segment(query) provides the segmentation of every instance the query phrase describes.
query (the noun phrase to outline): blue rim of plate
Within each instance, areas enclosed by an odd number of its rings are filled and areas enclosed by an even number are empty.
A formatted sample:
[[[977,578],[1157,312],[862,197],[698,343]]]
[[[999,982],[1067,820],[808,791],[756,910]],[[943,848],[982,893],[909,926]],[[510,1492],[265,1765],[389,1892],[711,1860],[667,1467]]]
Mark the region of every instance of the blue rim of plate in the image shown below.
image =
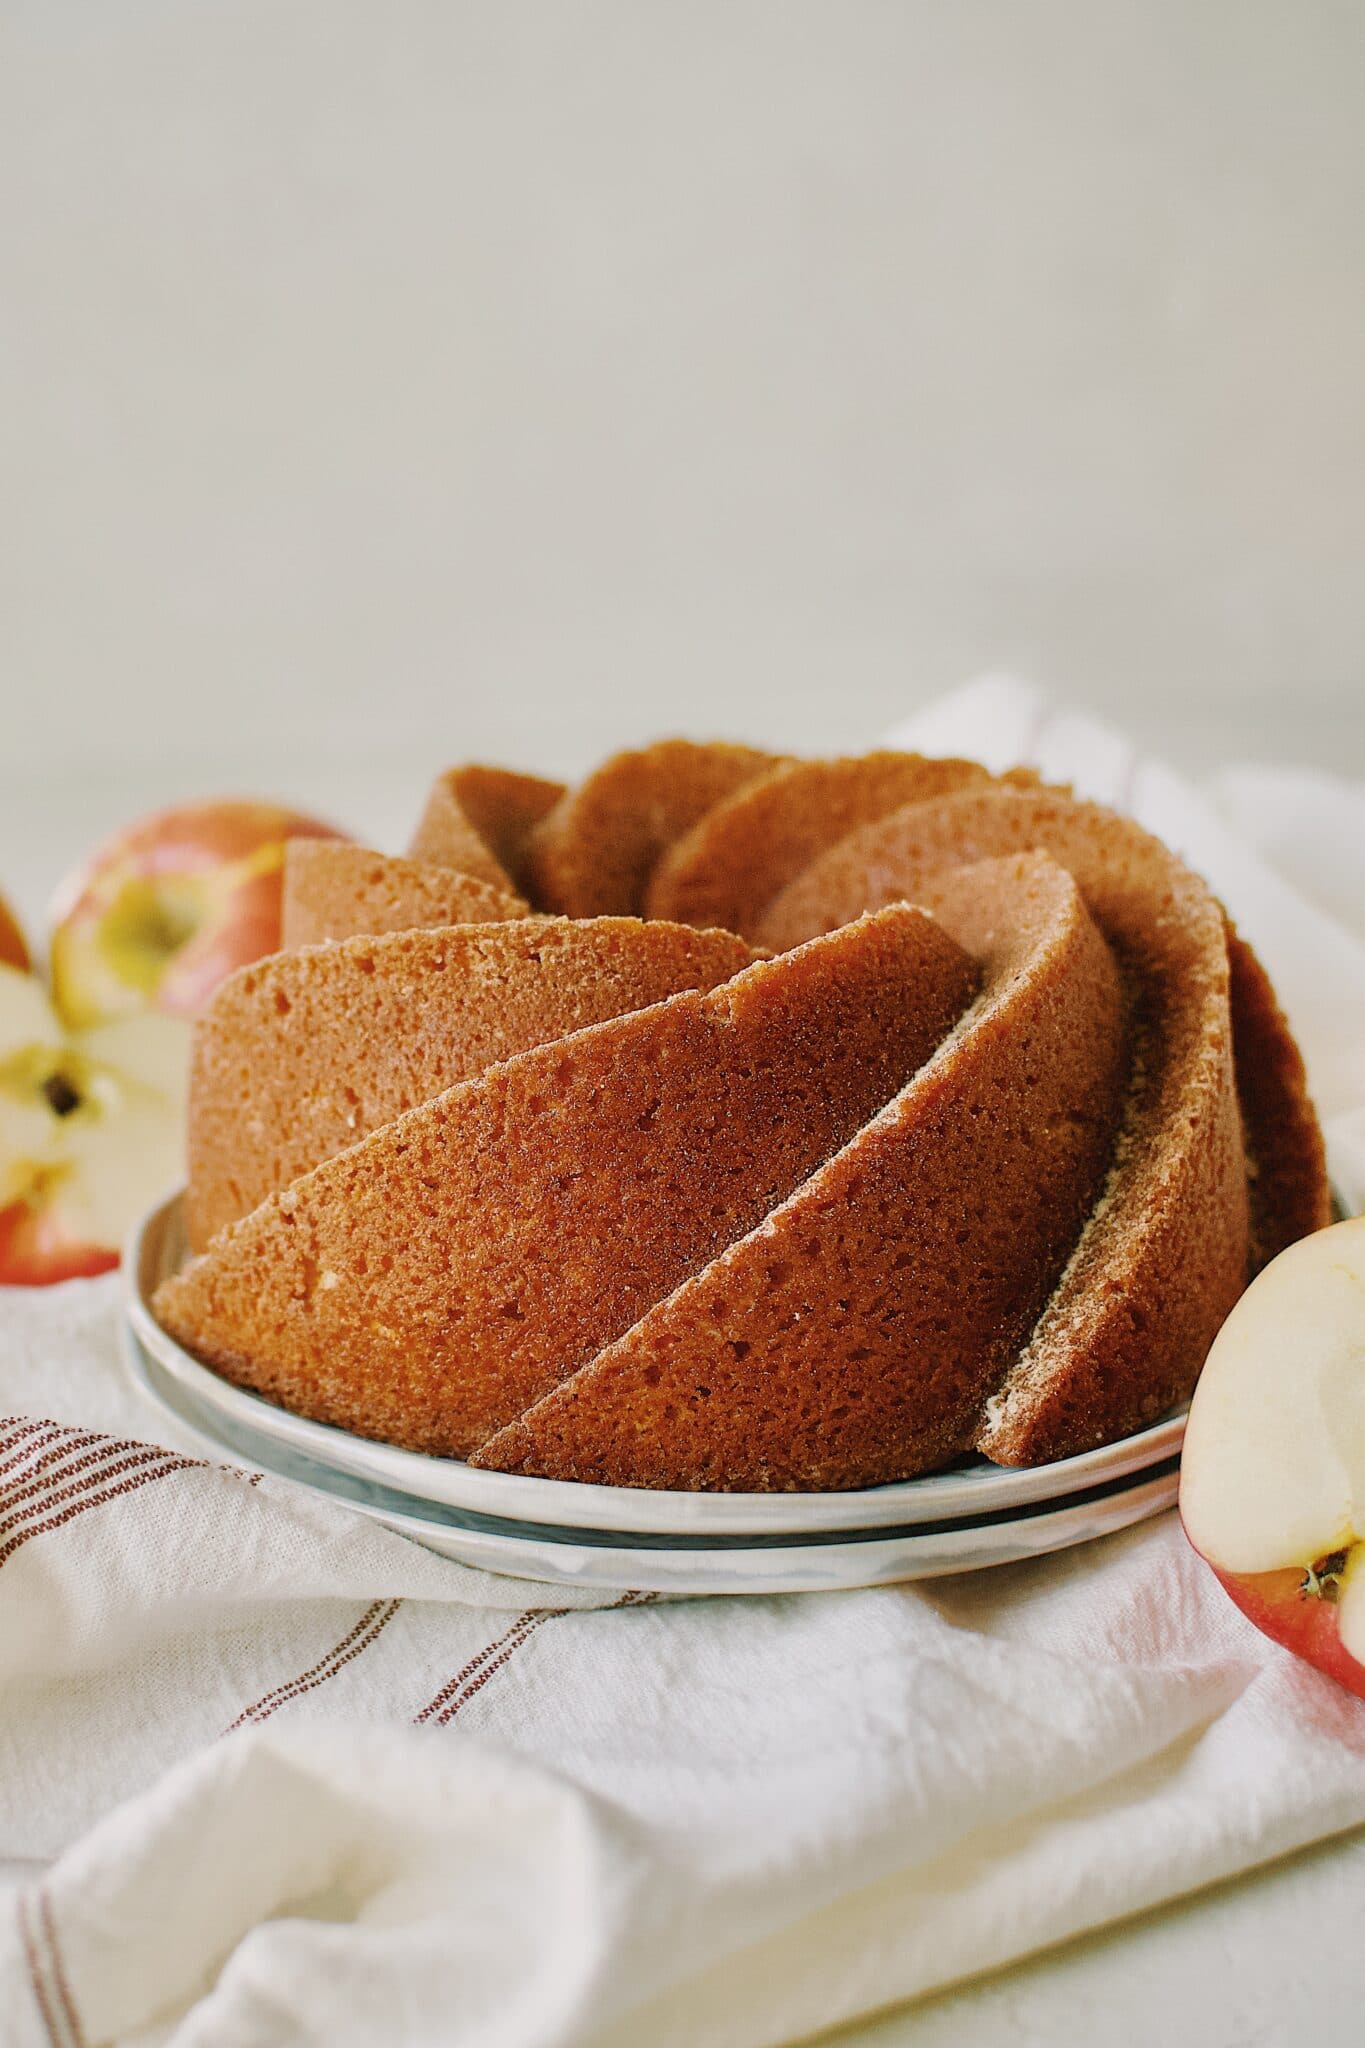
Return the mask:
[[[124,1262],[126,1320],[143,1353],[190,1399],[197,1414],[212,1416],[211,1440],[246,1432],[256,1463],[286,1454],[329,1474],[328,1492],[337,1480],[418,1506],[423,1514],[438,1508],[510,1526],[579,1533],[579,1539],[677,1542],[735,1538],[794,1543],[955,1523],[987,1526],[987,1516],[1005,1517],[1081,1498],[1161,1467],[1178,1455],[1187,1413],[1184,1407],[1134,1436],[1050,1465],[1024,1469],[998,1467],[978,1459],[949,1472],[848,1492],[752,1494],[685,1492],[614,1487],[477,1470],[455,1459],[408,1451],[304,1418],[224,1379],[169,1337],[150,1312],[151,1292],[186,1259],[179,1191],[152,1208],[133,1233]]]

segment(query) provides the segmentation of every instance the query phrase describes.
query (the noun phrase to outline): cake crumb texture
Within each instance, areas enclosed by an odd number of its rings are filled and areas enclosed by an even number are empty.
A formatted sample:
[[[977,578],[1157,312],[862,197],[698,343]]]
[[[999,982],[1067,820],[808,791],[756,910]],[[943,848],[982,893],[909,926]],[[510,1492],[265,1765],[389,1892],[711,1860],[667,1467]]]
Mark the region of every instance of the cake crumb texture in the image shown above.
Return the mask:
[[[317,953],[282,953],[240,970],[222,985],[194,1028],[188,1105],[187,1235],[192,1248],[201,1251],[215,1233],[308,1170],[428,1098],[520,1052],[689,989],[708,990],[754,960],[752,949],[730,934],[624,919],[577,921],[528,917],[491,924],[407,931],[331,944]]]
[[[343,938],[465,923],[485,923],[526,916],[530,905],[512,889],[447,867],[380,854],[347,842],[297,839],[286,842],[282,894],[282,949],[288,951]]]

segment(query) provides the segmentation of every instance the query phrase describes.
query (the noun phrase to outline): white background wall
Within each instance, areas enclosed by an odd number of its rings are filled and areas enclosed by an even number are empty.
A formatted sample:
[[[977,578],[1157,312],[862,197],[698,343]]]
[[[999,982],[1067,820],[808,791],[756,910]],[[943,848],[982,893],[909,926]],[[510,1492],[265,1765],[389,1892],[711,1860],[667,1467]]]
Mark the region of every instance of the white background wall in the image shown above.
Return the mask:
[[[1013,665],[1129,722],[1185,761],[1288,752],[1358,772],[1365,767],[1365,10],[1354,0],[735,0],[6,0],[0,12],[0,866],[32,897],[44,868],[146,802],[231,784],[310,798],[375,834],[401,832],[428,771],[466,752],[572,771],[615,743],[682,728],[827,748],[861,746],[918,699],[984,666]]]

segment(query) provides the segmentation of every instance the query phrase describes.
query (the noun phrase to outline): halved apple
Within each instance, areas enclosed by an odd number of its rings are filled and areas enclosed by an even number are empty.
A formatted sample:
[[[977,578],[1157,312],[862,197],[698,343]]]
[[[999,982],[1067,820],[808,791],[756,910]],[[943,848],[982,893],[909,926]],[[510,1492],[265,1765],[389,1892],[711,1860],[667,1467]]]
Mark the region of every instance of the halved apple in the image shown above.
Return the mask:
[[[1365,1698],[1365,1217],[1318,1232],[1284,1251],[1262,1272],[1236,1305],[1213,1344],[1195,1393],[1183,1447],[1179,1510],[1188,1537],[1239,1607],[1262,1631]]]
[[[51,966],[54,1003],[68,1025],[84,1027],[151,1008],[192,1017],[230,971],[280,947],[283,845],[290,836],[337,838],[336,829],[274,804],[225,800],[188,805],[159,813],[113,837],[59,892],[53,910]]]
[[[117,1265],[121,1244],[138,1215],[181,1175],[183,1152],[183,1111],[189,1028],[184,1021],[150,1013],[76,1034],[65,1033],[36,977],[0,965],[0,1283],[32,1285],[97,1274]]]

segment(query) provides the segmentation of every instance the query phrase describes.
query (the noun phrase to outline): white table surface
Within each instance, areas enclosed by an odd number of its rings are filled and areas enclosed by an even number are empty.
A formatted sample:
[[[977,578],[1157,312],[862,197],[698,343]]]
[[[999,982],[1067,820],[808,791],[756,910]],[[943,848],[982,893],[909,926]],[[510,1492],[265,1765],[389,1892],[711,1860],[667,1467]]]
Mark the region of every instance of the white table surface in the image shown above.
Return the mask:
[[[1196,1897],[1100,1932],[938,1997],[829,2037],[842,2048],[1150,2048],[1150,2043],[1178,2043],[1180,2048],[1343,2048],[1361,2037],[1364,1976],[1359,1945],[1360,1905],[1365,1893],[1365,1834],[1356,1832]]]

